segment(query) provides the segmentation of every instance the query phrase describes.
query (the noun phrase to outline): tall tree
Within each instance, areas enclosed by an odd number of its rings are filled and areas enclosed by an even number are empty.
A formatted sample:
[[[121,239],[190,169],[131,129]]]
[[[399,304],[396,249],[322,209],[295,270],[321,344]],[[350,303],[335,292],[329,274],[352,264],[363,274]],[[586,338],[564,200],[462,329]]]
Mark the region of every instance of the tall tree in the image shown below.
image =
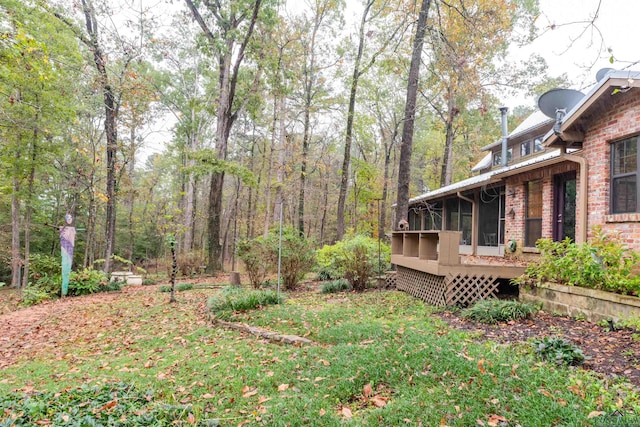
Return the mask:
[[[357,93],[360,78],[374,65],[378,56],[384,52],[389,44],[393,42],[404,25],[402,21],[396,21],[392,23],[391,28],[384,29],[384,39],[367,61],[362,64],[365,47],[365,40],[372,37],[373,30],[366,31],[369,23],[377,18],[388,16],[390,7],[388,1],[365,0],[358,30],[358,45],[354,61],[352,77],[350,81],[349,96],[345,136],[344,153],[341,174],[341,179],[337,209],[337,229],[336,236],[337,240],[342,240],[345,229],[345,203],[348,189],[351,152],[353,137],[353,128]]]
[[[411,174],[411,162],[414,126],[421,59],[427,24],[427,20],[431,4],[431,0],[422,0],[421,7],[417,20],[408,79],[406,99],[400,153],[395,223],[392,228],[395,229],[400,220],[407,220],[408,214],[409,190]]]
[[[234,104],[241,67],[246,58],[249,46],[254,34],[254,29],[261,19],[267,22],[269,7],[263,8],[263,0],[236,0],[204,2],[197,5],[191,0],[185,0],[192,15],[201,28],[218,63],[218,94],[216,113],[216,135],[217,161],[226,162],[229,136],[233,125],[238,116],[238,112],[242,110],[248,101],[248,96]],[[220,240],[221,236],[221,220],[223,196],[223,190],[225,171],[222,169],[212,174],[209,195],[208,222],[208,267],[211,272],[222,269],[221,258],[222,248]],[[255,71],[254,82],[259,78],[259,72]]]

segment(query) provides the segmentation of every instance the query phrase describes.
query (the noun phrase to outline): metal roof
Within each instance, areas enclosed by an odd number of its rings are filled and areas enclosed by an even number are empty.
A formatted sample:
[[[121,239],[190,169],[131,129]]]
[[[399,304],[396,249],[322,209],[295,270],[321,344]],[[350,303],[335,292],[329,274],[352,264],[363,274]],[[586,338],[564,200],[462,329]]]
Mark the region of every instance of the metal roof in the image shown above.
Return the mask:
[[[492,157],[492,153],[487,153],[471,170],[474,172],[481,170],[490,166],[491,166]]]
[[[546,161],[551,159],[560,157],[561,149],[554,149],[543,153],[528,160],[487,172],[432,191],[428,192],[416,197],[410,199],[409,204],[427,200],[446,195],[456,192],[469,189],[476,188],[487,183],[501,180],[495,175],[499,175],[532,165]]]
[[[517,137],[543,125],[554,121],[538,110],[531,114],[510,133],[508,134],[507,138],[512,139]],[[482,148],[481,147],[481,151],[485,151],[496,147],[502,144],[502,138]]]

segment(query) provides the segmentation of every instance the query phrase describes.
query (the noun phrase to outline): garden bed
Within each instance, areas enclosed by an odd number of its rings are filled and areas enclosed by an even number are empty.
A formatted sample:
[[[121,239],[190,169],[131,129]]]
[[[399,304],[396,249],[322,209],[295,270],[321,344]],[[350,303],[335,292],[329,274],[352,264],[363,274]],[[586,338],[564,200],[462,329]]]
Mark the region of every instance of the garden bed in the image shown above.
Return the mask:
[[[541,302],[544,310],[576,317],[581,317],[594,322],[611,319],[617,321],[634,317],[640,317],[640,298],[632,296],[623,295],[592,289],[557,284],[546,282],[534,287],[520,286],[520,299],[525,302]]]

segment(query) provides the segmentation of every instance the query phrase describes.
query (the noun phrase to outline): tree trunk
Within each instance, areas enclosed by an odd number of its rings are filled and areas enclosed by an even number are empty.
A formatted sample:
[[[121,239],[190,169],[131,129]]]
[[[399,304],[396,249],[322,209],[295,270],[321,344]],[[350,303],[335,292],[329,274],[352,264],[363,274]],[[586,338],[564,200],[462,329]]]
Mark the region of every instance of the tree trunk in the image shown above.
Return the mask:
[[[20,232],[20,220],[19,216],[20,212],[20,204],[18,194],[20,187],[20,182],[16,174],[13,178],[11,203],[12,229],[11,254],[11,265],[12,275],[11,288],[20,288],[21,268],[22,264],[21,257]],[[17,153],[16,158],[21,157]]]
[[[131,188],[130,189],[127,202],[128,212],[128,221],[129,241],[127,253],[127,259],[133,262],[134,252],[135,235],[134,230],[134,211],[135,189],[135,149],[136,127],[132,125],[130,137],[130,156],[128,166],[128,174]]]
[[[37,141],[38,133],[36,129],[34,132],[34,139],[30,149],[32,149],[31,156],[31,162],[28,180],[27,191],[25,215],[24,232],[24,258],[23,265],[24,263],[22,282],[22,287],[25,288],[29,282],[29,268],[30,246],[30,234],[32,211],[32,204],[35,176],[35,162],[37,154]]]
[[[408,214],[409,191],[411,174],[411,164],[413,137],[417,94],[421,58],[426,28],[427,19],[430,6],[432,0],[422,0],[420,13],[416,26],[416,30],[412,52],[407,89],[407,94],[405,108],[398,176],[398,180],[395,224],[393,224],[393,229],[397,229],[397,225],[400,220],[407,220]]]
[[[453,125],[457,112],[455,98],[455,94],[449,93],[447,117],[445,125],[446,132],[445,133],[445,145],[443,155],[443,161],[440,180],[440,185],[441,187],[449,185],[452,181],[453,161],[453,144],[455,136]]]

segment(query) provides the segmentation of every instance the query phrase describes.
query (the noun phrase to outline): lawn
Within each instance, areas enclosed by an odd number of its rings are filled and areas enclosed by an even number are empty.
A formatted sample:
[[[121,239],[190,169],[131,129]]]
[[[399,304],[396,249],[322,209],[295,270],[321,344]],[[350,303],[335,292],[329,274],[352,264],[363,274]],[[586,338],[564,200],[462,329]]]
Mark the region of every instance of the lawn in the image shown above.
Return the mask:
[[[316,344],[300,347],[264,341],[253,336],[217,327],[206,318],[206,298],[221,291],[217,288],[187,290],[177,294],[178,304],[168,304],[168,294],[159,292],[157,287],[127,287],[122,293],[97,295],[50,304],[31,326],[11,336],[10,346],[0,347],[0,391],[7,407],[22,409],[34,407],[50,422],[55,416],[72,426],[74,416],[60,404],[52,414],[53,402],[61,401],[95,407],[90,412],[104,421],[113,413],[127,425],[258,425],[281,426],[311,425],[538,426],[587,426],[614,410],[640,414],[640,403],[636,389],[622,382],[601,378],[589,371],[538,361],[526,344],[498,344],[450,327],[431,313],[433,309],[402,292],[380,291],[324,295],[315,290],[293,293],[284,304],[232,315],[229,320],[310,339]],[[28,310],[1,315],[2,322],[29,315]],[[0,425],[9,425],[10,411],[0,412]],[[23,397],[38,391],[43,392],[39,399],[28,400]],[[160,415],[178,422],[163,421]]]

